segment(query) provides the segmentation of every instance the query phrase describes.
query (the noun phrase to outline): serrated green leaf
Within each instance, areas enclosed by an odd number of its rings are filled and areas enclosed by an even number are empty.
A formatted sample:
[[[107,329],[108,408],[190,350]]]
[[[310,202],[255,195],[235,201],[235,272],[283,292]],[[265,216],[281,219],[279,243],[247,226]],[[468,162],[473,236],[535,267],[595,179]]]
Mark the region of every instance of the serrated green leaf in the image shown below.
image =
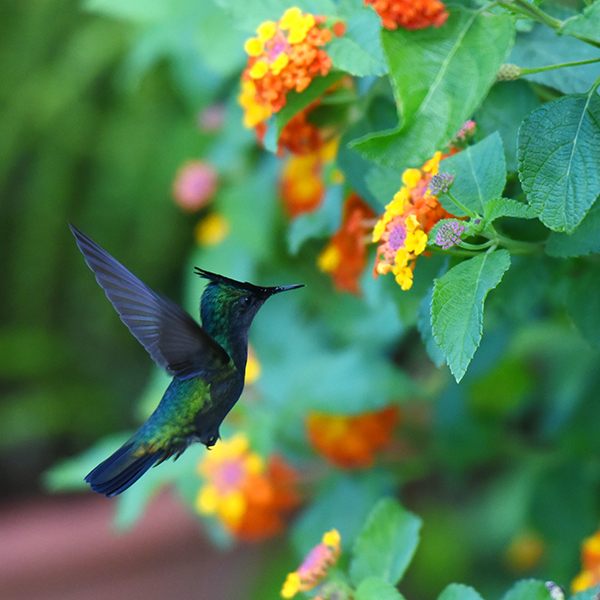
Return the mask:
[[[375,133],[355,142],[355,147],[370,160],[402,169],[420,164],[448,143],[483,101],[495,79],[496,74],[511,48],[514,35],[514,24],[508,16],[470,11],[458,6],[452,10],[447,22],[439,28],[428,28],[416,31],[399,30],[382,32],[382,42],[390,69],[390,74],[400,112],[401,125],[393,132]]]
[[[567,297],[567,308],[571,318],[582,335],[593,348],[600,348],[600,267],[593,265],[582,276],[573,278],[570,282]]]
[[[486,221],[491,222],[502,217],[508,217],[528,219],[536,218],[537,214],[531,206],[513,199],[500,197],[492,199],[486,204],[484,214]]]
[[[332,85],[345,75],[342,71],[333,71],[323,77],[319,76],[312,80],[308,86],[303,92],[299,93],[292,91],[288,93],[286,105],[273,117],[268,122],[268,129],[263,139],[264,147],[271,152],[276,152],[279,138],[282,130],[293,117],[320,96]]]
[[[392,585],[396,585],[401,578],[409,564],[418,544],[421,522],[419,518],[402,507],[396,500],[389,498],[384,498],[372,510],[363,529],[355,541],[353,549],[353,558],[350,565],[350,576],[355,586],[368,577],[380,577]]]
[[[496,132],[475,145],[443,160],[440,164],[440,173],[449,173],[454,175],[451,192],[460,202],[474,213],[484,215],[487,202],[501,195],[506,184],[506,168],[501,136]],[[458,217],[466,215],[447,195],[441,194],[439,200],[444,208]]]
[[[346,33],[340,38],[333,38],[327,46],[327,52],[331,58],[333,66],[337,69],[358,77],[371,75],[376,76],[384,75],[389,70],[384,56],[380,38],[381,22],[374,10],[362,7],[348,20]]]
[[[471,587],[460,584],[451,584],[445,588],[438,598],[438,600],[483,600],[479,594]]]
[[[549,591],[543,581],[530,579],[531,580],[522,580],[513,585],[507,593],[503,596],[502,600],[551,600]]]
[[[378,577],[369,577],[361,581],[359,584],[354,595],[354,600],[404,600],[404,598],[396,588],[385,580]]]
[[[529,201],[545,225],[555,231],[566,231],[571,234],[581,222],[600,193],[600,98],[595,90],[587,94],[567,96],[543,105],[528,116],[520,127],[518,148],[519,176]]]
[[[546,246],[546,253],[551,256],[564,257],[568,257],[583,256],[596,253],[600,253],[600,205],[597,201],[590,210],[582,222],[572,234],[554,232],[549,237]]]
[[[600,42],[600,4],[595,3],[585,8],[582,14],[565,21],[558,31],[562,33],[577,37],[577,38],[589,40],[595,42]]]
[[[482,254],[458,264],[439,279],[435,280],[431,313],[433,333],[437,344],[441,349],[457,382],[461,380],[481,340],[483,329],[483,314],[484,302],[488,292],[497,286],[510,264],[510,256],[507,250],[502,249],[491,253]]]

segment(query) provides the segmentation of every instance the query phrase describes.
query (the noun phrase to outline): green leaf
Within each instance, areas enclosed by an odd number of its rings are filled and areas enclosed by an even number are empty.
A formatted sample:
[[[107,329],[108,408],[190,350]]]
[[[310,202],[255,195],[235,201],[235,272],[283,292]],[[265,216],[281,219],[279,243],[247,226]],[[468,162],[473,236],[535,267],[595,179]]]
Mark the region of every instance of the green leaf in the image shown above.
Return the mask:
[[[98,12],[117,18],[130,20],[136,22],[153,22],[173,16],[173,11],[172,2],[169,0],[85,0],[83,4],[83,9],[92,12]]]
[[[430,358],[437,367],[441,367],[445,362],[445,357],[443,353],[437,345],[434,338],[431,323],[431,306],[433,294],[433,285],[429,292],[422,300],[419,306],[417,326],[422,339],[425,344],[426,350]]]
[[[460,584],[451,584],[439,595],[438,600],[482,600],[481,596],[472,588],[468,586]]]
[[[354,600],[404,600],[404,596],[392,585],[385,580],[378,577],[369,577],[361,581],[359,584],[354,595]]]
[[[333,71],[323,77],[319,76],[312,80],[308,86],[303,92],[299,93],[292,91],[288,93],[286,105],[273,117],[269,121],[269,126],[264,138],[263,142],[266,149],[272,152],[276,152],[280,134],[283,129],[293,117],[305,108],[320,96],[324,94],[327,89],[345,75],[342,71]]]
[[[469,11],[459,6],[453,8],[447,22],[439,28],[428,28],[416,31],[399,30],[382,32],[382,42],[390,69],[390,74],[400,112],[401,124],[395,131],[371,134],[355,142],[355,147],[370,160],[402,169],[420,164],[446,145],[483,101],[495,79],[496,73],[506,57],[513,42],[514,26],[509,16]]]
[[[372,510],[362,531],[356,539],[353,549],[353,558],[350,565],[350,575],[355,586],[368,577],[380,577],[392,585],[397,585],[409,564],[418,544],[421,522],[419,518],[402,507],[396,500],[389,498],[383,498]]]
[[[343,200],[342,193],[342,189],[339,185],[329,187],[322,204],[317,211],[299,216],[292,221],[288,229],[287,238],[289,251],[293,254],[297,254],[301,247],[308,239],[319,238],[324,238],[333,234],[339,226],[341,220]]]
[[[590,210],[582,222],[572,234],[554,232],[549,236],[546,247],[546,253],[551,256],[564,257],[572,257],[600,253],[600,203],[596,202]]]
[[[517,135],[518,129],[524,118],[532,111],[540,106],[540,101],[529,83],[522,80],[515,81],[499,82],[494,85],[479,110],[475,113],[474,118],[476,124],[475,139],[478,141],[498,130],[502,139],[506,157],[507,169],[512,172],[516,172],[518,167],[517,158]]]
[[[600,269],[599,265],[593,265],[580,277],[573,278],[570,282],[567,298],[567,308],[571,318],[582,335],[593,348],[600,348]]]
[[[584,9],[583,13],[565,21],[558,31],[578,38],[600,43],[600,4],[595,3]]]
[[[331,58],[333,66],[337,69],[358,77],[371,75],[380,76],[387,73],[388,67],[384,56],[380,38],[381,22],[374,10],[362,7],[347,21],[347,32],[340,38],[333,38],[325,49]]]
[[[373,506],[383,495],[391,492],[395,483],[390,474],[375,470],[363,473],[351,474],[339,473],[330,477],[314,499],[296,521],[291,536],[292,542],[301,557],[305,555],[320,541],[314,537],[334,528],[341,534],[341,547],[346,548],[355,538]]]
[[[529,205],[513,199],[500,197],[493,199],[486,203],[484,214],[486,221],[491,222],[502,217],[509,217],[527,219],[532,219],[537,217],[535,210]]]
[[[455,176],[452,185],[451,193],[465,206],[473,212],[480,215],[484,215],[486,204],[492,199],[502,195],[506,182],[506,168],[501,136],[496,132],[475,145],[443,160],[440,164],[440,173],[449,173]],[[439,201],[445,209],[457,216],[465,216],[464,212],[446,195],[440,195]]]
[[[543,581],[530,579],[532,580],[523,580],[518,582],[503,596],[502,600],[551,600],[549,591]]]
[[[510,256],[507,250],[502,249],[491,253],[481,254],[471,259],[462,262],[454,267],[439,279],[435,280],[431,313],[433,333],[437,344],[441,349],[457,382],[461,380],[481,340],[483,329],[483,311],[485,298],[490,290],[495,288],[510,265]]]
[[[527,117],[520,128],[518,150],[519,176],[530,203],[538,214],[541,221],[552,230],[572,233],[581,222],[600,193],[600,99],[595,90],[587,94],[567,96],[541,106]]]
[[[509,58],[510,62],[518,65],[522,68],[536,68],[558,64],[600,58],[600,50],[592,46],[567,35],[559,35],[552,28],[536,23],[530,33],[518,33],[514,50]],[[585,93],[593,84],[598,75],[598,64],[588,64],[572,67],[545,71],[523,76],[526,80],[535,82],[559,90],[564,94]]]

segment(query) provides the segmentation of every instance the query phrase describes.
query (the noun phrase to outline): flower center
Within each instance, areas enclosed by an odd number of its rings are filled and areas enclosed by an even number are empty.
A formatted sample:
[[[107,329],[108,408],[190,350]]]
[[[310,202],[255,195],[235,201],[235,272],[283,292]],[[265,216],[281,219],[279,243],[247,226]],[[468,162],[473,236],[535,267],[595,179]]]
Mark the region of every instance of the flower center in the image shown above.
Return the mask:
[[[395,252],[404,245],[406,238],[406,229],[403,224],[399,224],[391,231],[388,242],[392,250]]]

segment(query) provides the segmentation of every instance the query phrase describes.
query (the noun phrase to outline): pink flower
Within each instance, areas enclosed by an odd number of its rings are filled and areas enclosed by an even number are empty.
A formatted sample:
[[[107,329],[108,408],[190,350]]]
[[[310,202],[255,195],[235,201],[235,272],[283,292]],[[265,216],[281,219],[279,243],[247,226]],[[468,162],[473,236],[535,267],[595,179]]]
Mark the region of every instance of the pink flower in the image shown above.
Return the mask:
[[[172,191],[174,200],[180,208],[188,212],[195,212],[207,205],[216,191],[218,180],[216,169],[211,165],[199,160],[190,160],[183,165],[178,171],[174,181]]]

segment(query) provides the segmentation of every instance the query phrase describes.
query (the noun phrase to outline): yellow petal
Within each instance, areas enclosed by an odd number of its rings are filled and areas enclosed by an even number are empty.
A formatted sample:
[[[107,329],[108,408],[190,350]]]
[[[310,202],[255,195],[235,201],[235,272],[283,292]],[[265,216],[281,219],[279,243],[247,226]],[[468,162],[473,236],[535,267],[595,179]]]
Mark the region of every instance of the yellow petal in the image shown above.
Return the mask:
[[[297,572],[293,572],[288,574],[282,588],[281,592],[281,596],[286,599],[289,599],[296,595],[300,589],[300,585],[301,583],[299,574]]]
[[[266,21],[259,26],[257,30],[258,38],[263,43],[273,37],[277,29],[277,24],[272,21]]]
[[[259,60],[253,66],[250,70],[249,74],[252,79],[260,79],[266,74],[269,69],[268,65],[265,61]]]
[[[211,484],[203,486],[198,495],[196,501],[196,507],[199,513],[204,514],[215,514],[219,505],[220,496],[215,486]]]
[[[257,38],[249,38],[245,43],[244,48],[246,52],[249,56],[258,57],[263,51],[263,45],[262,41]]]

